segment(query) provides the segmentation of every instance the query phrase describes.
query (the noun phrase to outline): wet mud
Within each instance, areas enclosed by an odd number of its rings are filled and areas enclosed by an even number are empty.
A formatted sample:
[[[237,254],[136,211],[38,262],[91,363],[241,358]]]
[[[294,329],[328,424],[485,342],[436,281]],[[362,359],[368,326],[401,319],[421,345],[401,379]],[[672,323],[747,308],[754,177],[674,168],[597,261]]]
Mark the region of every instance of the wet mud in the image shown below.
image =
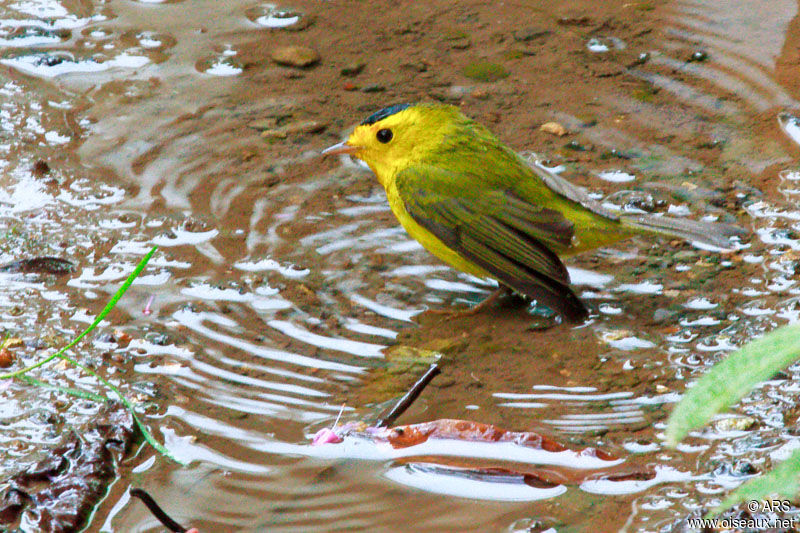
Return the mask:
[[[65,532],[81,530],[87,523],[97,505],[115,478],[115,463],[125,457],[132,447],[137,433],[130,414],[118,404],[107,407],[97,415],[97,419],[81,434],[72,433],[65,438],[63,443],[50,450],[42,450],[44,458],[34,465],[4,481],[5,488],[0,501],[0,525],[6,530],[27,530]]]
[[[144,487],[178,522],[208,531],[333,530],[596,531],[649,531],[683,527],[738,484],[786,457],[796,441],[798,368],[792,367],[763,385],[734,410],[671,451],[662,446],[663,422],[688,384],[731,350],[764,332],[800,317],[798,197],[800,192],[796,1],[750,2],[471,2],[299,2],[277,6],[248,1],[183,2],[21,2],[0,7],[0,213],[5,237],[0,246],[0,309],[4,333],[21,341],[8,348],[10,369],[37,361],[81,332],[154,243],[160,250],[114,312],[72,355],[113,381],[136,405],[156,437],[189,466],[181,467],[144,446],[136,454],[107,454],[103,438],[71,441],[67,434],[91,435],[102,407],[18,381],[0,384],[3,455],[0,483],[10,523],[43,524],[49,514],[32,504],[44,488],[20,485],[23,475],[54,449],[76,474],[85,449],[103,457],[71,515],[89,531],[159,531],[160,525],[126,493],[131,486]],[[449,270],[408,238],[393,217],[373,176],[347,159],[317,157],[364,117],[387,104],[418,101],[448,101],[491,128],[507,145],[561,173],[608,207],[740,224],[752,233],[741,249],[723,255],[671,239],[634,239],[569,260],[572,281],[593,315],[580,326],[562,324],[544,308],[504,301],[487,313],[453,319],[424,311],[472,306],[494,290],[492,284]],[[581,462],[562,464],[551,455],[510,460],[472,440],[428,450],[410,445],[400,456],[364,439],[311,447],[312,435],[336,421],[352,424],[373,421],[435,361],[443,370],[397,423],[405,425],[457,419],[538,434],[571,449],[594,448],[623,461],[617,478],[590,479]],[[62,365],[44,369],[35,376],[52,384],[98,392],[103,388],[79,371]],[[47,476],[66,476],[62,463]]]

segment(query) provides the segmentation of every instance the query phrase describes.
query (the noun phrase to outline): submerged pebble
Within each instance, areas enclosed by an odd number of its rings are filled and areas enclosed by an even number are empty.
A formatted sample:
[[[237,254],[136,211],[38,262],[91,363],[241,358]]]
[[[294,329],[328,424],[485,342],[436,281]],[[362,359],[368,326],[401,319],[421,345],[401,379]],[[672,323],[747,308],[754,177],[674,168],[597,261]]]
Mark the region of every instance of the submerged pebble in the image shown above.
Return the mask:
[[[462,69],[462,73],[465,77],[479,81],[486,82],[494,82],[508,77],[510,73],[502,65],[486,61],[477,61],[467,65]]]
[[[2,348],[0,351],[0,368],[6,368],[10,367],[13,363],[16,357],[13,351],[12,351],[7,348]]]
[[[754,418],[747,416],[742,416],[740,417],[732,417],[721,419],[714,423],[714,427],[720,432],[739,431],[745,431],[751,429],[756,424],[756,420]]]
[[[546,122],[540,126],[539,130],[543,132],[547,133],[561,137],[567,135],[568,132],[564,126],[559,123],[555,122]]]
[[[73,263],[67,260],[55,257],[36,257],[38,258],[24,259],[11,262],[4,265],[0,266],[0,272],[6,272],[50,274],[62,275],[70,273],[74,271],[75,267]]]
[[[270,55],[271,59],[280,65],[289,66],[300,68],[305,68],[313,65],[317,63],[321,60],[320,54],[312,48],[305,46],[291,45],[274,49]]]
[[[280,127],[270,128],[272,127],[263,128],[261,138],[286,138],[293,135],[312,133],[318,133],[323,131],[327,128],[327,124],[319,121],[303,121],[296,122]],[[255,129],[262,129],[258,127]]]
[[[514,31],[513,34],[514,39],[521,42],[527,42],[544,38],[552,32],[549,29],[543,26],[530,26],[528,27],[519,29]]]
[[[354,62],[356,63],[351,63],[341,68],[340,73],[342,76],[349,77],[354,77],[361,73],[366,66],[366,62]]]

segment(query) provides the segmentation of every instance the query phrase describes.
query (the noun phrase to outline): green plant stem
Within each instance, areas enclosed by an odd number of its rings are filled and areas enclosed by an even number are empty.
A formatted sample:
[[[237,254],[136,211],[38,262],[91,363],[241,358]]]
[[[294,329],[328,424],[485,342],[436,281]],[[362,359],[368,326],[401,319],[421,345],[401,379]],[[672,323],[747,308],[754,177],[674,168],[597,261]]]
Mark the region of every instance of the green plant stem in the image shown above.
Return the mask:
[[[112,390],[131,414],[136,424],[147,442],[160,453],[177,463],[183,465],[187,464],[176,457],[165,447],[157,441],[135,413],[133,404],[121,393],[117,387],[91,369],[64,355],[60,355],[59,357],[94,377],[109,389]]]
[[[768,379],[780,370],[788,366],[800,357],[800,324],[792,324],[777,329],[758,339],[754,340],[716,364],[689,389],[670,415],[665,433],[668,446],[673,447],[693,429],[703,426],[716,414],[734,404],[749,392],[758,383]]]
[[[39,387],[64,393],[73,396],[84,399],[95,401],[99,403],[105,403],[109,401],[107,397],[91,392],[78,389],[49,384],[40,380],[25,375],[19,377],[19,379],[28,383]]]
[[[154,246],[142,259],[115,294],[111,298],[89,327],[88,327],[74,339],[60,350],[33,365],[8,373],[0,375],[0,379],[8,379],[17,378],[38,386],[57,389],[65,393],[102,402],[108,401],[107,397],[77,390],[53,386],[25,375],[32,370],[41,367],[56,358],[62,359],[92,376],[108,388],[115,394],[130,413],[146,441],[161,454],[182,465],[187,464],[173,455],[169,450],[157,441],[136,414],[132,403],[114,385],[91,369],[70,358],[65,352],[74,346],[89,333],[97,327],[116,305],[145,267],[158,248]]]
[[[44,365],[56,358],[61,356],[68,350],[74,346],[89,333],[96,328],[99,324],[115,306],[144,268],[158,247],[153,247],[144,257],[125,281],[120,288],[112,297],[90,326],[69,343],[57,352],[34,364],[10,373],[0,374],[0,379],[10,379],[19,377],[34,369]]]

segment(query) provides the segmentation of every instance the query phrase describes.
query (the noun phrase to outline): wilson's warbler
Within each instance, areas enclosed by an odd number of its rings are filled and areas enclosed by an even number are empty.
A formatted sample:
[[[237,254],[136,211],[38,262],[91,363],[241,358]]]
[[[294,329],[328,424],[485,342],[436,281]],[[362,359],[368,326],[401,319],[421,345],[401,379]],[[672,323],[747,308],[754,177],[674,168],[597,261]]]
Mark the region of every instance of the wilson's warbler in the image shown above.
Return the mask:
[[[610,211],[588,197],[582,190],[544,169],[530,165],[483,126],[464,116],[456,106],[425,103],[393,105],[374,113],[357,126],[347,140],[325,150],[323,154],[348,154],[366,162],[386,191],[391,209],[408,233],[434,255],[459,270],[484,278],[494,278],[501,285],[550,307],[572,321],[583,319],[588,311],[571,289],[569,274],[560,259],[640,234],[658,233],[676,236],[722,248],[730,248],[730,237],[744,233],[738,227],[649,215],[631,215]]]

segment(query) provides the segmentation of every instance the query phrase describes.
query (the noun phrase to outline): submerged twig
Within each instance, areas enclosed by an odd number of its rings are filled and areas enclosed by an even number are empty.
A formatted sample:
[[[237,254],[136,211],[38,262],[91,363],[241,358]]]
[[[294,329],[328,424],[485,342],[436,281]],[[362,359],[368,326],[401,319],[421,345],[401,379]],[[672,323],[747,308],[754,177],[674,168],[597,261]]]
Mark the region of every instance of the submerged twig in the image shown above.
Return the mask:
[[[136,488],[131,488],[129,491],[130,495],[136,497],[142,501],[155,518],[159,520],[166,528],[175,533],[187,533],[188,529],[182,526],[169,516],[156,502],[147,492],[142,489]]]
[[[434,377],[438,375],[441,371],[437,364],[432,364],[428,370],[395,405],[387,414],[379,419],[374,426],[379,427],[387,427],[394,423],[396,419],[406,411],[421,393]]]

